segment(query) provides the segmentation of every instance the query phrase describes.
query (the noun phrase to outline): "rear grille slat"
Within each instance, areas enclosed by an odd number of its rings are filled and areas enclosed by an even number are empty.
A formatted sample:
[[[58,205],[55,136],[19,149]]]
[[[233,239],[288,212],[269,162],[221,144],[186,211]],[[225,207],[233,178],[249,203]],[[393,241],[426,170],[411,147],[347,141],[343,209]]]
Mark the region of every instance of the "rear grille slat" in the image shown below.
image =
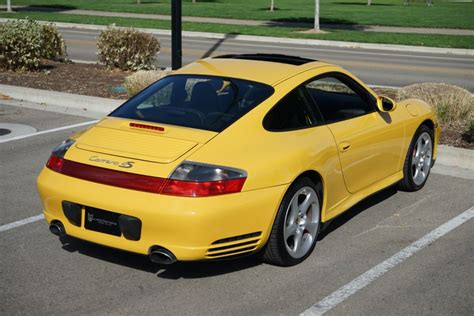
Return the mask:
[[[228,249],[235,248],[243,246],[253,244],[255,244],[260,240],[258,239],[254,240],[245,242],[222,247],[212,248],[209,249],[208,252],[214,252]]]
[[[207,254],[208,257],[213,257],[224,256],[234,254],[236,254],[253,250],[257,247],[256,246],[252,246],[250,247],[239,249],[233,250],[225,252],[213,254]]]
[[[254,237],[260,237],[262,232],[255,232],[253,233],[252,233],[236,236],[226,238],[218,240],[213,242],[212,245],[226,243],[240,240],[245,239],[253,238]]]

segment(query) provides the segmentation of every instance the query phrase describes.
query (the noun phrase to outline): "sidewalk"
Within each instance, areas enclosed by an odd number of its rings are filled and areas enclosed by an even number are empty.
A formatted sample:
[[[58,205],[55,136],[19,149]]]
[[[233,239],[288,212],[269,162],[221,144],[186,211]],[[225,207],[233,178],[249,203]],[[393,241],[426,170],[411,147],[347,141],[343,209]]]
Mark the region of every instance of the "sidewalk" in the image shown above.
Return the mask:
[[[453,35],[470,36],[474,36],[474,30],[460,29],[432,28],[399,27],[381,26],[361,25],[339,24],[322,24],[320,28],[325,29],[354,30],[369,32],[403,33],[426,34]],[[141,19],[153,19],[170,21],[172,17],[168,15],[133,13],[100,11],[74,9],[68,9],[51,7],[17,6],[13,6],[13,10],[20,11],[53,12],[57,13],[77,15],[111,17],[136,18]],[[230,19],[206,17],[198,17],[182,16],[183,22],[213,23],[217,24],[236,25],[259,26],[283,27],[298,28],[306,28],[310,29],[313,27],[312,23],[259,20]],[[0,5],[0,10],[5,10],[6,5]]]

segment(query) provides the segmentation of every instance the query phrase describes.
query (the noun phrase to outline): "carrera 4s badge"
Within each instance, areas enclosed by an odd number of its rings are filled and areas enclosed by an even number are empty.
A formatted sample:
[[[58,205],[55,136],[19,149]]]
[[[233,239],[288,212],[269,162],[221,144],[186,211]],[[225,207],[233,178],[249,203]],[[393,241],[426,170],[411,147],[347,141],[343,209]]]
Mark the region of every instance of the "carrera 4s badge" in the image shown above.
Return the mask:
[[[102,163],[104,163],[114,165],[123,168],[132,168],[134,163],[133,161],[127,161],[123,162],[113,161],[108,159],[104,159],[97,156],[92,156],[88,159],[91,161]]]

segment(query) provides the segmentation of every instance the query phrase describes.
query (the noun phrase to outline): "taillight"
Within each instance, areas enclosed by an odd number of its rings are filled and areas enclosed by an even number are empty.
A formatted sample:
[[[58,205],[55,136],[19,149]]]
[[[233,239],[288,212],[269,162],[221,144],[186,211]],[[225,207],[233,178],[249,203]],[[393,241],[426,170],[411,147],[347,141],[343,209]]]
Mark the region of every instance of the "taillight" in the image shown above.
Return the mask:
[[[233,193],[240,192],[245,182],[246,178],[237,179],[222,181],[196,182],[192,182],[175,180],[167,180],[162,190],[162,194],[176,195],[181,196],[196,197],[200,197],[217,195]]]
[[[59,157],[54,156],[50,156],[46,164],[46,166],[50,169],[60,173],[62,172],[62,168],[64,161],[64,159]]]
[[[57,172],[61,173],[64,162],[64,157],[68,149],[73,145],[75,141],[70,139],[68,139],[53,149],[52,153],[46,164],[47,167]]]
[[[172,195],[194,197],[200,197],[234,193],[241,191],[245,182],[247,175],[245,171],[233,168],[190,162],[184,162],[176,169],[165,183],[161,193]]]

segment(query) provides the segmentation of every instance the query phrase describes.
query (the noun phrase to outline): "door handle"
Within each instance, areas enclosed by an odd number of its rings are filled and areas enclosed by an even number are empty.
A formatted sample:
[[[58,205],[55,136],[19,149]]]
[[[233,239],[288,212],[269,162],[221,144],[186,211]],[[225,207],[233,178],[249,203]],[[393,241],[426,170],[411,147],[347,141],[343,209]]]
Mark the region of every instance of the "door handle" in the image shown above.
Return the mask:
[[[342,152],[344,152],[350,149],[351,145],[350,143],[346,142],[341,142],[339,145],[339,150]]]

